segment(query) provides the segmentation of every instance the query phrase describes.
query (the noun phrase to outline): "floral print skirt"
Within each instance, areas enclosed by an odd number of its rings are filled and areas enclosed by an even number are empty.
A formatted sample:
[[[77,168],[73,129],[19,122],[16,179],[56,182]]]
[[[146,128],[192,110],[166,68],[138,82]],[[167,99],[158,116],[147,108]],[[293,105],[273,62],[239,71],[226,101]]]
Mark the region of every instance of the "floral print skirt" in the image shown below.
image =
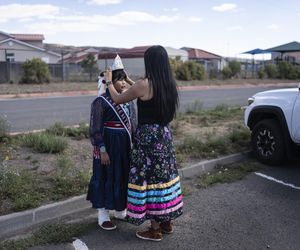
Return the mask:
[[[182,214],[182,209],[183,205],[180,181],[176,165],[175,153],[173,145],[171,132],[167,126],[161,126],[157,124],[148,124],[144,125],[139,125],[135,134],[132,153],[131,155],[132,159],[129,177],[127,204],[127,221],[136,225],[140,225],[146,220],[152,219],[158,222],[162,222],[172,220],[176,218]]]

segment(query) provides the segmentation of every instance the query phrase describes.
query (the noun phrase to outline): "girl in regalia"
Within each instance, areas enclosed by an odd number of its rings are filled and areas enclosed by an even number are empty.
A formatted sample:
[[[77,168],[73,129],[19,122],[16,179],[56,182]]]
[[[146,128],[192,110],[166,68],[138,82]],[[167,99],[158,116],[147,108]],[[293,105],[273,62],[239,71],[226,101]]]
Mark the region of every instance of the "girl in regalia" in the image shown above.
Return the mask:
[[[133,102],[118,104],[114,103],[107,88],[106,92],[98,96],[91,104],[90,127],[90,134],[91,142],[94,147],[93,152],[93,174],[90,181],[87,197],[87,200],[91,201],[93,208],[98,209],[98,223],[101,228],[105,230],[112,230],[116,229],[116,225],[110,220],[109,214],[109,210],[115,210],[115,218],[120,219],[124,219],[126,215],[127,191],[129,167],[130,163],[131,137],[135,120],[135,112]],[[112,66],[112,83],[119,94],[126,90],[126,83],[132,84],[133,82],[127,75],[124,69],[121,59],[117,56]]]

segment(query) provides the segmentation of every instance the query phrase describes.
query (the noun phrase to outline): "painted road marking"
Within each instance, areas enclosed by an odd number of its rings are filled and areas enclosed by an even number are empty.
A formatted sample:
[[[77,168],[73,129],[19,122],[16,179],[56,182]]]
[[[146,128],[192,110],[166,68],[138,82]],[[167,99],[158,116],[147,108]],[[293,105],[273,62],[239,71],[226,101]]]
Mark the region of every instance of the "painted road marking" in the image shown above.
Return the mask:
[[[283,185],[286,186],[290,187],[294,189],[300,190],[300,187],[295,186],[294,184],[286,183],[280,180],[276,179],[275,178],[261,173],[255,172],[255,174],[263,178],[266,178],[267,179]]]
[[[76,239],[72,244],[75,249],[76,250],[89,250],[89,249],[85,243],[79,239]]]

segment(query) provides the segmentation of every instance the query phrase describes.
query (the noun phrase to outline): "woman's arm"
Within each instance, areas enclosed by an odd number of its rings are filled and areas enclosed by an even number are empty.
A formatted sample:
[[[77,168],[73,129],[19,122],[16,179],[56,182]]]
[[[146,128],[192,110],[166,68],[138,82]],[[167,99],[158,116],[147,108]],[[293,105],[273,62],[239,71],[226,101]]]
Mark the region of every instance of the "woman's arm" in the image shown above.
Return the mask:
[[[140,97],[144,96],[146,94],[147,90],[149,91],[147,80],[138,80],[135,84],[126,91],[120,94],[117,92],[113,84],[112,83],[108,85],[108,88],[112,98],[115,103],[119,104],[128,102]],[[107,70],[105,76],[106,83],[107,82],[111,82],[111,71]]]

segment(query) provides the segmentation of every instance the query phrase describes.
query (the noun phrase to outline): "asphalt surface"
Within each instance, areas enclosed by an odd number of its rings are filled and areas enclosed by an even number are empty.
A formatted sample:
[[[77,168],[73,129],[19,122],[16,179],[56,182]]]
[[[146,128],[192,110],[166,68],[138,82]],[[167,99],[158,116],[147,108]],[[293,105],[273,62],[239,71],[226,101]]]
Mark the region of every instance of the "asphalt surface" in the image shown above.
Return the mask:
[[[243,249],[256,249],[300,250],[300,161],[281,167],[267,167],[257,172],[276,179],[276,181],[264,178],[254,173],[249,174],[245,179],[228,184],[218,184],[205,189],[200,189],[195,186],[198,181],[196,177],[190,180],[185,180],[183,183],[191,188],[191,193],[184,198],[184,214],[174,222],[175,231],[173,235],[166,235],[161,242],[150,242],[141,240],[135,237],[136,227],[123,222],[116,221],[118,227],[116,231],[107,232],[99,228],[79,238],[91,249],[159,249],[224,249],[228,250]],[[37,247],[33,249],[72,249],[72,244],[54,245]],[[291,184],[295,187],[283,185],[280,181],[286,184]]]
[[[89,122],[90,104],[95,97],[90,95],[82,95],[80,96],[56,97],[30,98],[18,99],[0,100],[0,115],[6,117],[11,127],[11,132],[19,132],[37,129],[44,129],[49,127],[56,122],[60,122],[66,125],[74,125],[80,122]],[[247,104],[247,99],[255,93],[266,90],[277,88],[273,86],[271,87],[254,87],[232,88],[218,88],[198,90],[180,91],[180,111],[182,111],[197,101],[201,104],[203,108],[211,108],[221,104],[226,104],[230,106],[243,106]]]

